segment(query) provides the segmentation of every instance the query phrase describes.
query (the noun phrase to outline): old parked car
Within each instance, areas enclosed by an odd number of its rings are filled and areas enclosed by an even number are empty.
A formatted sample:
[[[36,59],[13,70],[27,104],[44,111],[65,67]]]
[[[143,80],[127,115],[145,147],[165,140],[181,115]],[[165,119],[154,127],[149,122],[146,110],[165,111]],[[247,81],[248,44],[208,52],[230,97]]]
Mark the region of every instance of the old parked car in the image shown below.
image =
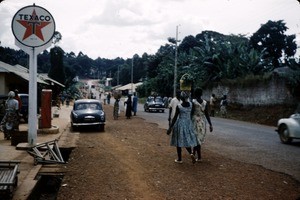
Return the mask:
[[[278,132],[281,142],[285,144],[291,143],[293,139],[300,139],[300,113],[299,113],[291,115],[289,118],[283,118],[279,120],[278,119],[277,127],[276,131]]]
[[[0,123],[5,115],[6,111],[5,107],[5,103],[8,97],[7,95],[0,95]]]
[[[21,108],[19,112],[20,112],[20,118],[24,118],[23,119],[27,124],[28,120],[28,113],[29,101],[28,103],[29,97],[28,97],[29,95],[28,94],[20,93],[18,94],[21,100],[22,104]]]
[[[105,113],[103,109],[102,105],[100,101],[95,99],[82,99],[74,101],[73,109],[70,116],[71,120],[71,126],[73,130],[77,128],[78,127],[83,127],[90,126],[97,127],[100,131],[104,131],[105,123],[106,122]]]
[[[144,111],[147,112],[147,111],[149,112],[153,111],[160,112],[164,112],[165,110],[165,106],[162,98],[158,96],[159,97],[149,96],[146,101],[144,105]]]

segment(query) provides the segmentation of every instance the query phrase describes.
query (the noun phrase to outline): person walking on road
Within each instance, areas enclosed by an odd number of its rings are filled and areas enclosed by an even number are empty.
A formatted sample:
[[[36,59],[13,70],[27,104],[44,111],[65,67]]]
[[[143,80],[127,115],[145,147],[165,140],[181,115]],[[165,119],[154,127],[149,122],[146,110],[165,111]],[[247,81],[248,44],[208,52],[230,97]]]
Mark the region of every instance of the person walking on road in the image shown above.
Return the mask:
[[[213,127],[210,118],[208,111],[208,106],[206,101],[202,99],[202,91],[200,88],[196,88],[194,92],[193,97],[194,97],[192,101],[193,102],[192,113],[192,120],[195,132],[197,139],[197,146],[193,148],[193,155],[197,154],[197,156],[196,161],[200,162],[202,158],[201,153],[201,147],[204,142],[206,134],[206,120],[208,121],[210,133],[211,132],[213,131]]]
[[[107,98],[107,104],[110,104],[111,95],[112,94],[108,93]]]
[[[136,92],[134,92],[134,94],[132,102],[132,110],[134,114],[134,116],[136,116],[138,103],[138,98]]]
[[[116,98],[114,103],[113,114],[115,120],[118,119],[119,113],[119,108],[120,110],[119,106],[119,103],[120,99],[118,98]]]
[[[216,100],[215,94],[212,94],[210,100],[210,116],[213,117],[215,116],[215,109],[217,98]]]
[[[126,108],[125,115],[127,119],[130,119],[132,115],[132,104],[131,95],[128,95],[128,99],[124,102],[124,107],[126,104]]]
[[[174,118],[177,106],[180,104],[181,93],[182,92],[178,91],[176,92],[176,96],[173,98],[172,99],[170,102],[169,107],[169,115],[168,119],[169,123],[169,128],[172,122],[173,117]]]
[[[196,161],[194,154],[192,152],[192,147],[196,146],[197,144],[197,139],[195,135],[192,121],[191,117],[192,103],[188,100],[189,96],[186,92],[182,92],[181,97],[182,103],[177,106],[176,110],[175,115],[169,128],[167,131],[168,136],[171,132],[173,132],[171,138],[170,144],[171,146],[175,146],[177,150],[177,154],[178,158],[176,160],[175,158],[175,163],[182,163],[182,150],[183,146],[187,150],[191,157],[193,163],[197,162]]]
[[[227,95],[223,95],[222,99],[220,103],[220,110],[222,117],[227,117],[227,105],[228,107]]]

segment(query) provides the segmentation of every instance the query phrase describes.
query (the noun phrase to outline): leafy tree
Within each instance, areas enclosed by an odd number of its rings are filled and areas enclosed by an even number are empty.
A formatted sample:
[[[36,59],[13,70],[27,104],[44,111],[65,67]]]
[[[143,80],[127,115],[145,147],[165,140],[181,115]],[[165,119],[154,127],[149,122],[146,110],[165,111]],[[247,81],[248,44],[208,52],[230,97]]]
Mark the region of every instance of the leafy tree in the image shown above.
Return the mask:
[[[296,59],[290,59],[289,58],[288,63],[286,63],[290,70],[286,71],[286,73],[283,73],[281,76],[285,78],[287,81],[288,86],[290,87],[292,92],[295,96],[299,98],[300,96],[300,65],[299,60],[300,58],[298,58],[298,62],[297,63]]]
[[[296,53],[297,49],[297,45],[295,41],[296,40],[296,36],[294,35],[288,35],[290,36],[286,36],[286,44],[287,44],[284,49],[284,51],[286,55],[287,58],[293,57]]]
[[[64,52],[60,47],[56,46],[50,50],[50,60],[51,66],[50,70],[48,74],[49,77],[63,84],[65,84],[65,71],[63,63],[63,58]]]
[[[263,53],[263,59],[270,59],[274,67],[275,68],[279,67],[281,62],[280,59],[283,55],[287,58],[295,55],[297,47],[295,40],[295,35],[287,36],[285,33],[287,29],[286,25],[283,20],[275,21],[270,21],[270,19],[267,23],[262,25],[257,32],[254,33],[250,38],[250,43],[252,47]]]
[[[76,59],[76,66],[81,66],[78,69],[81,71],[77,71],[77,75],[78,74],[83,78],[94,78],[95,66],[93,64],[93,60],[88,57],[88,56],[84,54],[80,51],[77,56]]]
[[[50,61],[50,53],[46,50],[44,50],[43,53],[39,54],[37,58],[38,59],[37,63],[38,61],[38,73],[48,73],[50,68],[51,68]]]
[[[62,36],[60,32],[56,31],[55,32],[53,38],[53,43],[56,44],[60,41],[62,40]]]
[[[189,53],[189,51],[193,49],[195,47],[199,46],[199,42],[198,41],[195,37],[190,35],[191,36],[187,36],[183,39],[178,48],[178,51],[181,52]]]
[[[266,31],[273,31],[272,33],[256,34],[256,43],[252,43],[255,38],[253,34],[251,43],[248,38],[241,35],[225,35],[212,31],[204,31],[194,36],[186,36],[178,46],[177,63],[177,88],[181,76],[186,73],[191,74],[195,79],[195,87],[204,87],[215,82],[220,82],[226,79],[233,79],[242,78],[248,75],[260,75],[271,72],[274,68],[274,56],[270,56],[275,52],[284,56],[285,65],[289,66],[293,70],[291,74],[286,76],[291,87],[296,87],[299,83],[299,60],[291,59],[294,55],[297,47],[295,41],[295,35],[287,36],[283,34],[286,29],[285,24],[277,27],[277,22],[267,27]],[[131,78],[132,60],[133,62],[133,82],[143,81],[145,83],[137,89],[141,95],[149,96],[151,92],[156,92],[160,95],[165,96],[172,96],[173,90],[175,55],[175,45],[177,41],[173,38],[168,38],[168,43],[160,47],[154,55],[143,54],[142,57],[135,55],[131,58],[126,59],[120,58],[112,59],[98,58],[93,60],[80,51],[76,56],[74,52],[64,53],[60,47],[56,46],[50,52],[46,51],[38,55],[38,73],[49,72],[50,77],[64,84],[68,87],[74,84],[72,81],[75,76],[82,78],[99,78],[103,83],[106,77],[113,77],[113,86],[117,84],[118,73],[119,75],[119,84],[124,85],[131,82]],[[0,60],[13,65],[19,64],[28,68],[28,55],[20,50],[18,51],[7,48],[0,47]],[[62,38],[60,33],[56,33],[54,40],[56,44]],[[275,50],[269,50],[267,44],[276,46]],[[264,39],[262,43],[257,38]],[[280,58],[277,59],[279,65]]]
[[[131,61],[126,60],[128,61],[122,66],[120,70],[120,74],[118,75],[120,75],[119,80],[120,80],[120,84],[124,85],[130,83],[131,81]]]

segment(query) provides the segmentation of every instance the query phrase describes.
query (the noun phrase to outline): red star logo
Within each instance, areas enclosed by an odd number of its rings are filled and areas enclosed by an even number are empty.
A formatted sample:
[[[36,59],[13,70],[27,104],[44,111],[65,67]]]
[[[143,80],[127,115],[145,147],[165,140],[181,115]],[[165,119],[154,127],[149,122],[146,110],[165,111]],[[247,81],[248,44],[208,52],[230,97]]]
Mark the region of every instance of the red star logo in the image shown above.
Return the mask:
[[[45,27],[46,26],[52,22],[44,22],[39,20],[37,15],[36,14],[35,10],[33,10],[32,15],[29,21],[21,20],[17,20],[20,24],[26,28],[26,30],[24,34],[23,39],[24,40],[33,34],[35,35],[43,41],[44,41],[44,38],[41,29]]]

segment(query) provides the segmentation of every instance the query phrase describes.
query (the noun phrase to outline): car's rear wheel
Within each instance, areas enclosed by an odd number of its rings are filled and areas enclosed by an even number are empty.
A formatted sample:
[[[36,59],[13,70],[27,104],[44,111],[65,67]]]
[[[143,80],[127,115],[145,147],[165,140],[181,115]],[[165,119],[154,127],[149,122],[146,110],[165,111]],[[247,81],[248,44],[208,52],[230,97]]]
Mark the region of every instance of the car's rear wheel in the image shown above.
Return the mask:
[[[279,129],[279,136],[282,143],[287,144],[288,144],[292,142],[292,138],[289,137],[289,131],[287,125],[283,124],[282,124]]]

